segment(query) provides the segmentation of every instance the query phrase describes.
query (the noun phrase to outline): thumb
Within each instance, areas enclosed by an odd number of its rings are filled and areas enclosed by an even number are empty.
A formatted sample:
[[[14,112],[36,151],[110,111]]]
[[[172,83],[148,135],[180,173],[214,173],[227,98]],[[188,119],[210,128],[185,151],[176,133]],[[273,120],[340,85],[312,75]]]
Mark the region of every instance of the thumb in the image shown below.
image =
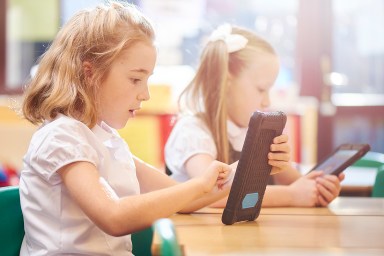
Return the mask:
[[[233,180],[235,175],[235,171],[236,169],[231,168],[227,169],[229,170],[227,177],[222,181],[222,185],[223,189],[224,187],[228,187],[232,186]]]

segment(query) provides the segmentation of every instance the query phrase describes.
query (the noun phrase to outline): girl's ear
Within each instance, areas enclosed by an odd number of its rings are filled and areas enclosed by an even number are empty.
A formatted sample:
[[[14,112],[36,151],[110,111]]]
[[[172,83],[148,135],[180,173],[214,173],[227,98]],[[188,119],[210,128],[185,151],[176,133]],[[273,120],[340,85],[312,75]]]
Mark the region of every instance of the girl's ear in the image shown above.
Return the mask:
[[[93,68],[92,64],[88,61],[84,61],[83,64],[83,71],[86,79],[88,79],[92,77],[93,73]]]

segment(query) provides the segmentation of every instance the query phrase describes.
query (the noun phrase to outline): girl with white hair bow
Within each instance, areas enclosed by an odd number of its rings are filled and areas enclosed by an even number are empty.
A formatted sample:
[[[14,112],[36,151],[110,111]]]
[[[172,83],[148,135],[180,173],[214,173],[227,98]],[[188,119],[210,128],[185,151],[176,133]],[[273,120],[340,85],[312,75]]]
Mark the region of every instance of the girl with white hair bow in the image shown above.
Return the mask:
[[[266,111],[270,104],[269,92],[277,77],[279,70],[279,59],[271,45],[251,31],[243,28],[224,24],[216,29],[209,38],[202,52],[201,59],[194,78],[180,96],[179,103],[181,114],[168,139],[165,150],[165,159],[168,172],[175,179],[179,181],[186,181],[204,171],[205,167],[215,160],[231,163],[236,167],[245,138],[250,117],[254,111]],[[262,206],[326,206],[340,194],[340,182],[345,176],[322,175],[322,171],[315,171],[303,177],[292,165],[290,161],[290,148],[288,144],[288,136],[284,134],[274,138],[273,144],[270,146],[269,163],[272,167],[271,185],[267,186]],[[218,207],[224,207],[226,203],[226,198],[212,205]]]

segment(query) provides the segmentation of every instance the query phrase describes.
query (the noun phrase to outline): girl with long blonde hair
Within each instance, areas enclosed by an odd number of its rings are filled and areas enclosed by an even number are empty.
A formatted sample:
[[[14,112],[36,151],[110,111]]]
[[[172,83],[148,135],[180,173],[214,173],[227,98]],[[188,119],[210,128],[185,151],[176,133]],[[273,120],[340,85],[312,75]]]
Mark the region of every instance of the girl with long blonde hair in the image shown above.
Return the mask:
[[[265,40],[248,29],[224,24],[213,31],[202,51],[200,62],[193,79],[180,96],[179,103],[181,115],[171,133],[167,142],[165,150],[165,159],[168,172],[175,180],[186,181],[204,172],[204,168],[215,160],[223,161],[236,167],[245,138],[250,117],[254,111],[267,111],[270,105],[269,92],[277,77],[279,70],[279,59],[272,46]],[[290,161],[290,151],[287,134],[275,137],[269,155],[269,163],[272,167],[272,182],[276,185],[268,185],[264,197],[263,206],[326,206],[340,193],[340,182],[344,177],[344,173],[338,177],[331,175],[322,176],[322,171],[315,171],[303,177],[298,170],[294,169]],[[222,199],[211,206],[224,207],[227,199]]]
[[[33,136],[26,154],[20,180],[20,198],[24,221],[25,235],[19,255],[132,255],[131,233],[149,227],[157,219],[167,217],[177,212],[191,212],[228,195],[229,189],[226,185],[231,169],[226,163],[213,162],[203,174],[185,183],[178,183],[134,156],[116,130],[125,126],[128,120],[134,118],[143,101],[149,100],[148,79],[153,71],[156,60],[155,35],[151,24],[134,6],[111,1],[107,4],[79,12],[63,26],[47,51],[40,60],[37,72],[28,85],[24,93],[23,112],[26,119],[40,127]]]

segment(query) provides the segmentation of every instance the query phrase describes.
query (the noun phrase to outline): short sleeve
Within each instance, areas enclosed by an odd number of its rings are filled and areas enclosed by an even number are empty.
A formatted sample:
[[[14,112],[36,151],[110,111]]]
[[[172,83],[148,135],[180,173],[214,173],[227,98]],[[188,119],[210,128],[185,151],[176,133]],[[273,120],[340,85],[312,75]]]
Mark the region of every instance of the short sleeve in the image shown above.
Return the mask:
[[[165,147],[165,160],[168,167],[172,172],[183,172],[185,162],[194,155],[199,154],[210,154],[215,160],[217,156],[217,152],[215,144],[210,132],[201,120],[196,117],[191,116],[187,116],[178,120],[171,133]]]
[[[29,154],[25,155],[30,159],[25,159],[30,165],[31,169],[36,171],[43,179],[52,184],[56,184],[61,182],[61,179],[57,172],[60,168],[71,163],[79,161],[85,161],[93,163],[96,167],[98,164],[98,156],[97,152],[92,144],[95,143],[92,138],[93,134],[91,130],[83,124],[74,120],[71,122],[64,123],[62,122],[49,124],[48,128],[38,132],[33,138],[31,143],[32,147],[29,150]]]

